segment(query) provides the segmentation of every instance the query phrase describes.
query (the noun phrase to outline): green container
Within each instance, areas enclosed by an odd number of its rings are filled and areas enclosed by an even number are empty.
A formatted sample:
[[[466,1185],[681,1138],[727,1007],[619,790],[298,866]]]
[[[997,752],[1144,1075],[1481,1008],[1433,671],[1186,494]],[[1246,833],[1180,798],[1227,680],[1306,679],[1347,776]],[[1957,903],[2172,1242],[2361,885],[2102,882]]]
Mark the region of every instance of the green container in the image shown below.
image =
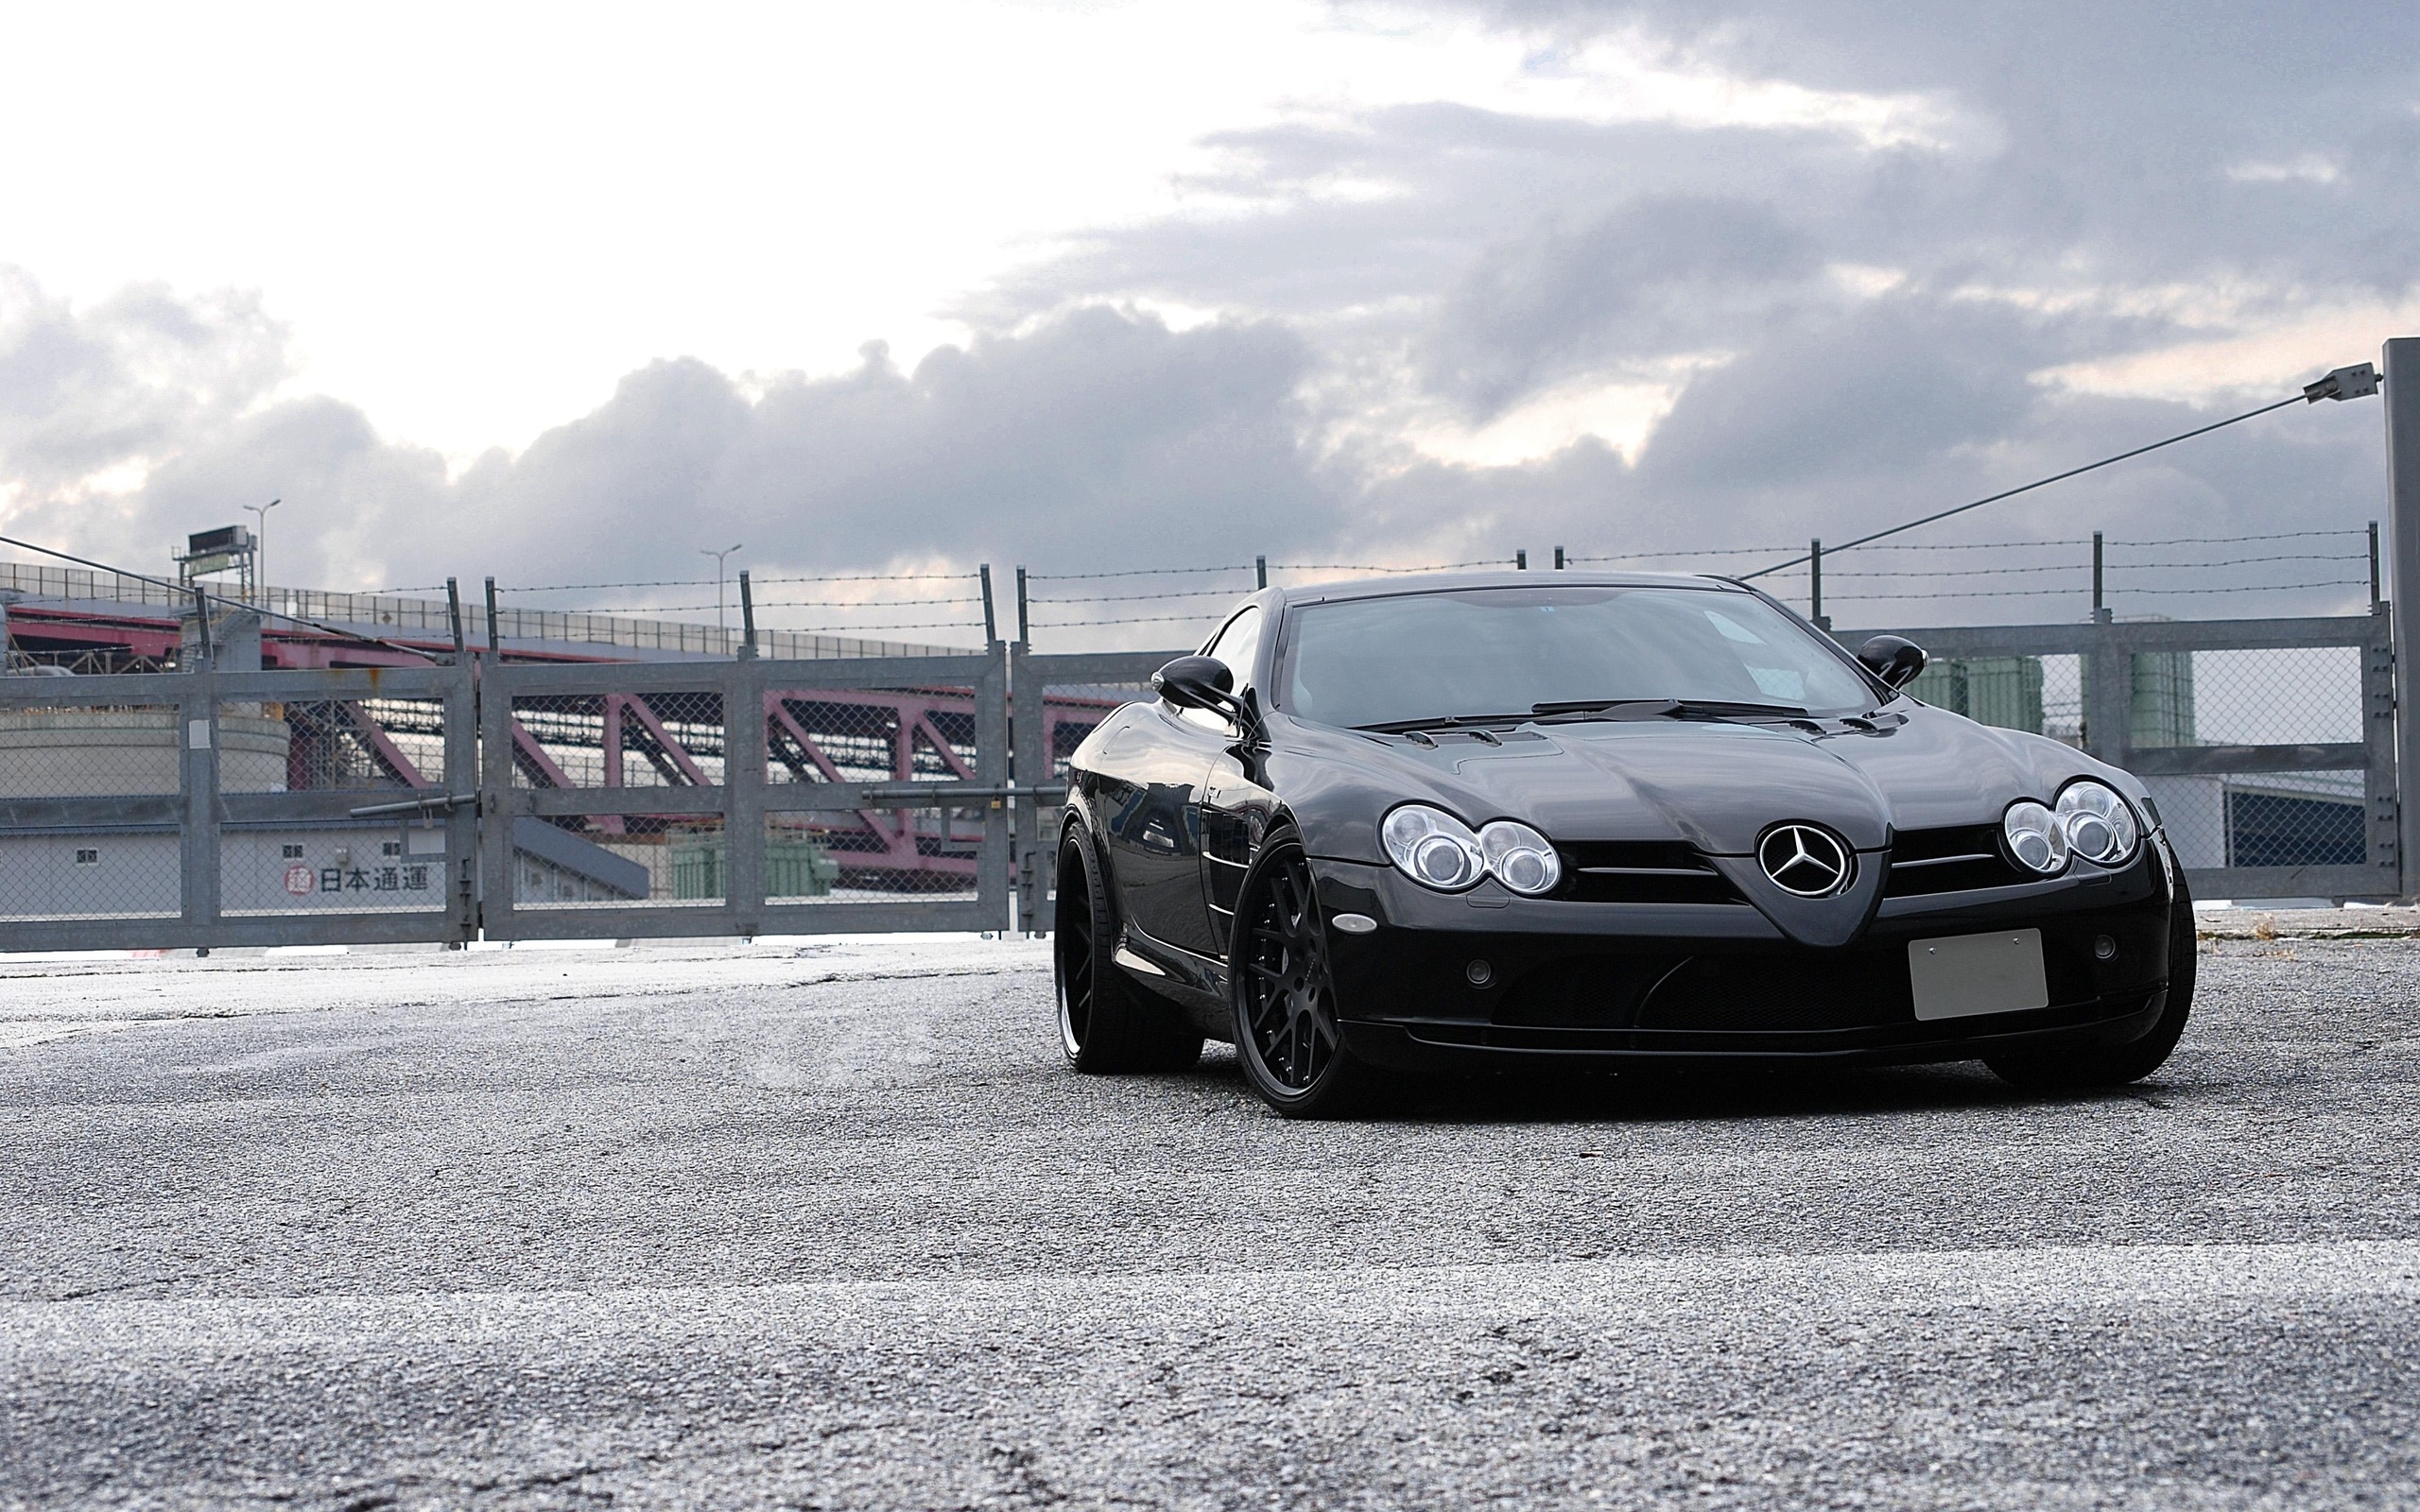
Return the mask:
[[[782,899],[827,896],[840,872],[840,865],[811,838],[769,838],[766,849],[766,897]],[[716,900],[726,896],[726,839],[718,831],[675,835],[669,845],[675,900]]]
[[[1934,662],[1908,686],[1907,692],[1924,702],[1965,715],[1986,725],[2041,733],[2044,726],[2043,690],[2045,674],[2040,657],[2014,656],[1947,659]]]
[[[2191,746],[2195,744],[2195,693],[2193,652],[2137,653],[2131,657],[2130,743],[2135,747]]]

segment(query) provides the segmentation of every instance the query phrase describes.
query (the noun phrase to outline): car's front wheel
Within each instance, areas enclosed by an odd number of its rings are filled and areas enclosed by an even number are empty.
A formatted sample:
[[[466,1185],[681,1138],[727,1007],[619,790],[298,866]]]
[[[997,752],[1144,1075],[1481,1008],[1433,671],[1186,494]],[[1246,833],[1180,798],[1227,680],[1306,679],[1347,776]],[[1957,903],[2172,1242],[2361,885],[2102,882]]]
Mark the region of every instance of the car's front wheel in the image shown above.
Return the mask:
[[[1314,881],[1300,841],[1283,834],[1265,845],[1240,889],[1230,964],[1231,990],[1238,1060],[1249,1083],[1276,1111],[1290,1118],[1340,1117],[1368,1107],[1380,1086],[1380,1075],[1350,1053],[1340,1031],[1325,925],[1317,902]]]
[[[1985,1057],[1985,1065],[2002,1079],[2030,1091],[2081,1090],[2123,1085],[2150,1076],[2167,1061],[2178,1043],[2190,1014],[2196,985],[2198,959],[2198,935],[2191,898],[2180,868],[2174,871],[2169,948],[2169,979],[2162,1014],[2149,1033],[2132,1042],[2075,1052]]]
[[[1114,962],[1118,920],[1104,870],[1079,828],[1071,826],[1063,836],[1059,858],[1054,916],[1054,973],[1062,1050],[1070,1065],[1080,1073],[1100,1074],[1184,1070],[1198,1062],[1204,1039],[1184,1022],[1180,1008],[1145,992]]]

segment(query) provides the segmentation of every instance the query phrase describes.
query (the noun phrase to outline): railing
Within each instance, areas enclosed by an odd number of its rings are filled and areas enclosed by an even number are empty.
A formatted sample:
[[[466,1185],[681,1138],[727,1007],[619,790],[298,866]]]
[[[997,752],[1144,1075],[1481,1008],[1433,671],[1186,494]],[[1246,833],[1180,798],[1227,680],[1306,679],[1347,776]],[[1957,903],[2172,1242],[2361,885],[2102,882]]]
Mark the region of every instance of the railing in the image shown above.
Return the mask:
[[[495,629],[501,642],[590,645],[724,659],[737,653],[743,636],[739,628],[587,611],[498,608]],[[451,642],[452,608],[444,598],[272,588],[222,595],[226,601],[376,634],[439,644]],[[0,561],[0,589],[38,602],[156,608],[171,619],[191,608],[192,594],[164,582],[84,569]],[[758,647],[770,660],[808,660],[952,654],[951,648],[864,636],[759,629]],[[481,645],[488,636],[485,604],[472,600],[459,607],[466,639]]]

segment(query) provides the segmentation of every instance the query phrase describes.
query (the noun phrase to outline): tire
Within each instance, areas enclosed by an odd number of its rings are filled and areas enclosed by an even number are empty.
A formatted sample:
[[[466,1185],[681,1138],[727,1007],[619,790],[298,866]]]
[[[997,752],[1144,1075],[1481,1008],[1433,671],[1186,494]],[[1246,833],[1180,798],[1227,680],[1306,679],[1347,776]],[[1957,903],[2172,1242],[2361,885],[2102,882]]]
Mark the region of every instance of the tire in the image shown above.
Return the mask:
[[[1987,1057],[1984,1064],[2003,1080],[2027,1091],[2066,1091],[2120,1086],[2149,1077],[2168,1060],[2180,1040],[2190,1014],[2198,971],[2198,941],[2190,894],[2180,868],[2173,868],[2168,986],[2164,1010],[2149,1034],[2124,1044],[2045,1055]]]
[[[1386,1090],[1382,1075],[1350,1054],[1339,1031],[1327,936],[1306,857],[1298,840],[1287,833],[1267,841],[1241,886],[1230,959],[1230,989],[1238,1062],[1253,1090],[1278,1113],[1289,1118],[1333,1118],[1369,1110]]]
[[[1061,1047],[1069,1065],[1080,1073],[1098,1074],[1182,1071],[1198,1063],[1203,1040],[1184,1020],[1180,1009],[1136,986],[1113,958],[1118,935],[1117,916],[1104,881],[1104,872],[1080,826],[1071,824],[1063,837],[1058,865],[1054,930],[1054,972]]]

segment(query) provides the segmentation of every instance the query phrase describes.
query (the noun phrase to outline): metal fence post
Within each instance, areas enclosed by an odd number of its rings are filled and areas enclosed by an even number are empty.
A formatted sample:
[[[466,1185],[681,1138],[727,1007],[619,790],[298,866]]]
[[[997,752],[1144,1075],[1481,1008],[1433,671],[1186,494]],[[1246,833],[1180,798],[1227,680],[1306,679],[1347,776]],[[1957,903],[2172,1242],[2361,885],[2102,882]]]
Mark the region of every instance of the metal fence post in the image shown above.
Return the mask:
[[[476,792],[479,780],[479,682],[482,669],[476,657],[464,657],[457,666],[455,688],[447,694],[445,709],[444,791],[450,794]],[[445,816],[446,852],[456,902],[455,917],[461,942],[475,938],[480,926],[482,880],[479,874],[480,805],[453,805]]]
[[[2420,654],[2413,649],[2420,644],[2420,336],[2386,340],[2383,352],[2392,565],[2389,597],[2394,654],[2394,688],[2396,705],[2395,768],[2398,775],[2420,772]],[[2398,786],[2398,855],[2420,855],[2420,802],[2404,801]]]
[[[2083,748],[2096,758],[2121,766],[2126,764],[2132,742],[2132,647],[2121,627],[2106,620],[2097,620],[2090,627],[2090,648],[2083,656]]]
[[[476,850],[479,885],[481,934],[490,938],[510,937],[517,884],[517,861],[513,833],[515,816],[511,809],[515,758],[512,732],[511,684],[518,671],[495,660],[485,667],[479,694],[479,826]]]
[[[1010,784],[1011,764],[1008,743],[1010,737],[1011,646],[995,640],[989,644],[987,663],[976,691],[977,778],[979,785],[996,791]],[[996,795],[985,799],[983,836],[977,864],[977,902],[1001,929],[1009,928],[1008,900],[1014,866],[1008,798]]]
[[[2395,898],[2404,895],[2396,785],[2395,660],[2385,615],[2373,613],[2371,638],[2361,650],[2361,682],[2363,712],[2365,842],[2367,862],[2378,872],[2377,895]]]
[[[1043,709],[1043,691],[1030,669],[1030,647],[1020,641],[1008,644],[1008,714],[1006,722],[1010,781],[1012,785],[1028,788],[1039,782],[1037,733],[1046,723]],[[1013,882],[1018,895],[1014,927],[1021,933],[1034,933],[1039,916],[1038,799],[1023,792],[1011,799],[1011,814]]]
[[[737,935],[755,936],[767,894],[767,831],[765,802],[767,753],[764,663],[752,659],[726,663],[720,679],[724,728],[725,858],[725,902]]]
[[[218,922],[220,907],[220,811],[218,771],[218,695],[216,676],[205,670],[186,674],[178,706],[178,736],[181,748],[180,776],[183,803],[181,847],[181,916],[183,923],[198,930],[209,930]]]

